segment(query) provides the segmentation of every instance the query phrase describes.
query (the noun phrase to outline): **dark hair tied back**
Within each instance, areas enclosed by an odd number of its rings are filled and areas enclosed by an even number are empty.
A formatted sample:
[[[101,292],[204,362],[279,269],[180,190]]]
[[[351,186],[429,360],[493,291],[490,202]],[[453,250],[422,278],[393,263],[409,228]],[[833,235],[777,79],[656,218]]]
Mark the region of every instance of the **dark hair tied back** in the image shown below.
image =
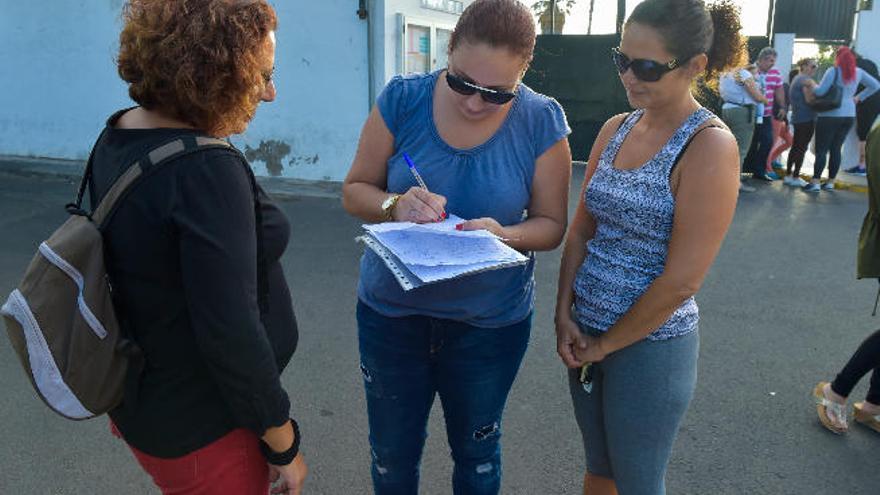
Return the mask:
[[[742,64],[746,56],[746,45],[741,33],[740,8],[731,0],[717,0],[708,5],[702,0],[647,0],[637,5],[625,24],[637,23],[652,27],[658,31],[665,41],[665,48],[677,59],[683,61],[702,53],[707,54],[708,60],[705,77],[711,81],[718,75]]]

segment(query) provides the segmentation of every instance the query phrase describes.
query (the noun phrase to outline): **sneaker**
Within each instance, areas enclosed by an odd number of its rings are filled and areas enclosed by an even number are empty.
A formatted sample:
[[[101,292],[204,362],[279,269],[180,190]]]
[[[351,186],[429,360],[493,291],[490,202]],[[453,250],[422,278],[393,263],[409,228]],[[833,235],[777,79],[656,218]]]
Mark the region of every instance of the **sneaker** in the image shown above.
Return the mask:
[[[865,176],[866,174],[866,167],[865,167],[861,165],[858,165],[844,170],[846,173],[854,175]]]
[[[744,184],[746,183],[740,182],[739,191],[742,192],[755,192],[757,188]]]
[[[776,179],[774,179],[767,174],[753,174],[753,179],[766,181],[771,182],[772,182]]]
[[[783,184],[787,186],[791,186],[795,179],[794,177],[786,175],[783,179]]]
[[[816,193],[820,191],[822,187],[818,184],[814,183],[809,183],[803,187],[803,191],[805,192],[812,193]]]
[[[768,179],[772,181],[779,180],[780,177],[775,172],[771,171],[765,174]]]
[[[809,184],[808,182],[803,179],[799,177],[795,178],[792,178],[792,181],[790,185],[793,187],[798,187],[802,188]]]
[[[832,191],[836,188],[834,182],[826,182],[821,185],[821,189],[825,191]]]

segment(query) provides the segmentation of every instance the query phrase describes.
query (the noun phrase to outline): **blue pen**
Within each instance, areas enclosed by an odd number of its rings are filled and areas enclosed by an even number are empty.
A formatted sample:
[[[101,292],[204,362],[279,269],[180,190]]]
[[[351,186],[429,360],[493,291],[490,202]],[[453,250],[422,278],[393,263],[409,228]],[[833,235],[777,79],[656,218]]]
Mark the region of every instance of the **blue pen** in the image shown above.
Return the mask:
[[[419,185],[424,191],[429,192],[426,184],[420,174],[416,168],[414,163],[407,153],[404,152],[402,155],[408,166],[411,172],[415,178]],[[446,214],[444,211],[441,215],[441,220],[446,218]]]
[[[425,183],[408,154],[404,152],[403,157],[407,164],[411,172],[414,176],[419,185],[423,190],[428,191],[428,189]]]

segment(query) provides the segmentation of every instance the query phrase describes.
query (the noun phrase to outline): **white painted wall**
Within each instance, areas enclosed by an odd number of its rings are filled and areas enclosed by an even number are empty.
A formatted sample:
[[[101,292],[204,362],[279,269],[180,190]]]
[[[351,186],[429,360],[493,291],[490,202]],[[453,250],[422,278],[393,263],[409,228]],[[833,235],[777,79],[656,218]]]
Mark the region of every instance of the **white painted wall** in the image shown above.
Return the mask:
[[[397,14],[403,14],[408,17],[421,19],[454,27],[460,16],[421,7],[421,0],[376,0],[377,7],[382,4],[377,10],[375,33],[377,71],[375,79],[375,95],[379,94],[384,86],[394,75],[398,74],[400,33]],[[463,0],[464,8],[471,4],[474,0]]]
[[[773,36],[773,48],[778,52],[776,68],[780,71],[784,80],[787,82],[788,74],[794,64],[794,51],[795,33],[775,33]]]
[[[44,0],[36,1],[0,0],[0,154],[84,160],[107,117],[117,109],[131,105],[126,87],[116,73],[114,59],[118,45],[122,0]],[[232,139],[241,149],[258,149],[261,142],[275,141],[290,146],[290,152],[281,159],[281,176],[305,179],[341,180],[347,171],[356,148],[359,132],[369,110],[368,82],[367,23],[356,16],[357,2],[350,0],[323,0],[316,2],[274,1],[279,19],[276,65],[277,100],[261,106],[248,132]],[[265,161],[251,160],[257,173],[266,175]]]
[[[114,59],[118,44],[120,0],[95,2],[54,0],[30,1],[0,0],[0,102],[0,154],[77,159],[85,159],[105,120],[112,112],[129,104],[126,87],[116,74]]]
[[[858,52],[876,63],[880,63],[880,2],[874,2],[873,10],[867,11],[863,11],[858,14],[857,29],[857,36],[855,45]]]
[[[880,3],[876,2],[872,11],[862,11],[858,14],[855,47],[858,53],[880,65]],[[854,125],[843,146],[841,170],[853,167],[858,164],[859,152],[859,142]]]

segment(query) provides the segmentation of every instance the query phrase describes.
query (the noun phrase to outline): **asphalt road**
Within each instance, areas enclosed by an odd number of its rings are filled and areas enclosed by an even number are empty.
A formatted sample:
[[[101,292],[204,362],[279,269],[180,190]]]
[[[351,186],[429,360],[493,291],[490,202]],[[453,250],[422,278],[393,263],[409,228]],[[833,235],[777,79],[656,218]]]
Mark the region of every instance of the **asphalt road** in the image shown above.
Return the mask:
[[[742,197],[728,239],[698,298],[702,310],[700,376],[697,392],[679,436],[667,476],[669,494],[877,494],[880,484],[879,435],[854,425],[847,437],[836,437],[819,427],[809,393],[817,380],[832,378],[861,340],[880,323],[869,315],[877,283],[854,279],[856,237],[866,206],[866,196],[842,191],[811,196],[774,183]],[[370,494],[367,425],[358,359],[354,313],[359,246],[354,241],[360,223],[346,215],[337,199],[298,197],[282,203],[293,224],[293,239],[283,260],[301,329],[300,347],[283,378],[304,432],[303,450],[311,470],[305,494]],[[0,494],[158,494],[122,442],[109,435],[106,418],[74,423],[54,415],[35,396],[5,338],[0,339]],[[584,459],[568,396],[564,370],[556,356],[552,317],[559,251],[540,254],[537,273],[538,297],[530,348],[510,398],[504,422],[504,494],[579,494]],[[73,196],[74,184],[62,178],[0,174],[0,294],[12,290],[37,246],[65,217],[62,207]],[[442,427],[442,412],[435,404],[422,470],[422,494],[450,494],[451,465]],[[867,380],[857,388],[854,397],[863,397]]]

